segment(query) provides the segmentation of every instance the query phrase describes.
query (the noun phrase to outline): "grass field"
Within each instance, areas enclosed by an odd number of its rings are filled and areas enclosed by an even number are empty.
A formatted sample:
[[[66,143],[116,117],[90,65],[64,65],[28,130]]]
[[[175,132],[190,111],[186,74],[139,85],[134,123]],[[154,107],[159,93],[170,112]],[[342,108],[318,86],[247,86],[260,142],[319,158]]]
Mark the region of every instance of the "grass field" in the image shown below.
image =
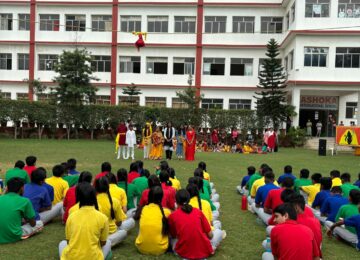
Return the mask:
[[[183,187],[201,159],[207,163],[209,172],[217,190],[220,195],[221,211],[220,219],[223,223],[223,227],[227,232],[227,237],[212,259],[261,259],[262,249],[261,242],[265,237],[265,228],[257,223],[254,215],[247,211],[241,211],[240,206],[241,197],[236,193],[236,187],[246,172],[246,166],[253,165],[257,168],[262,163],[268,163],[275,172],[276,176],[280,175],[284,166],[288,164],[292,165],[297,176],[300,169],[307,167],[311,173],[318,172],[328,176],[330,170],[337,169],[343,172],[350,172],[354,181],[360,168],[360,162],[359,158],[347,153],[331,157],[318,157],[317,152],[301,149],[280,149],[279,153],[262,155],[225,154],[219,153],[196,153],[196,162],[187,162],[174,160],[169,164],[175,169]],[[122,167],[128,168],[131,161],[115,160],[113,143],[108,141],[68,141],[46,140],[41,141],[33,140],[0,140],[0,165],[2,178],[6,169],[11,168],[16,160],[23,159],[30,154],[38,157],[37,165],[45,167],[51,174],[52,165],[65,161],[72,156],[78,160],[78,171],[88,170],[94,174],[100,172],[100,165],[104,160],[112,163],[114,171]],[[59,219],[46,226],[42,233],[30,239],[13,244],[0,246],[0,259],[58,259],[58,244],[64,237],[64,227]],[[324,259],[334,260],[339,259],[352,259],[358,254],[355,249],[336,240],[323,237],[323,253]],[[113,249],[114,259],[153,259],[153,257],[142,256],[137,251],[134,243],[138,228],[131,230],[125,242]],[[158,161],[145,161],[145,168],[153,172]],[[162,259],[176,259],[173,255],[169,253],[157,258]],[[136,158],[142,158],[142,151],[136,151]]]

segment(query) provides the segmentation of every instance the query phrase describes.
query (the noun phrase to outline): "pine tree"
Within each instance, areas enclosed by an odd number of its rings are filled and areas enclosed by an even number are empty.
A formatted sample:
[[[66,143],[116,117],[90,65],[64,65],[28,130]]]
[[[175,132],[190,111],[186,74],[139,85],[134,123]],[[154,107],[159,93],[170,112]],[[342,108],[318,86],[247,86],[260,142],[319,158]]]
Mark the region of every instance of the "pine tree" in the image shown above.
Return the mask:
[[[143,93],[137,88],[137,87],[134,83],[130,83],[132,84],[124,88],[122,93],[125,95],[128,95],[128,99],[127,101],[132,107],[135,103],[136,101],[131,98],[139,95]]]
[[[57,102],[61,104],[66,104],[79,105],[94,102],[97,89],[94,85],[91,84],[91,80],[98,80],[96,77],[92,76],[93,71],[91,65],[92,58],[88,52],[85,49],[81,50],[77,49],[73,51],[63,51],[59,58],[59,62],[54,66],[55,70],[59,75],[54,78],[54,82],[58,85],[52,89],[52,93],[55,94]]]
[[[277,58],[279,54],[279,47],[277,42],[273,39],[268,42],[266,55],[268,58],[264,60],[263,67],[259,74],[259,83],[257,86],[260,92],[256,92],[257,116],[261,127],[271,124],[276,130],[280,125],[281,123],[285,121],[288,115],[289,105],[286,104],[286,91],[283,90],[287,87],[286,82],[287,77],[281,64]]]

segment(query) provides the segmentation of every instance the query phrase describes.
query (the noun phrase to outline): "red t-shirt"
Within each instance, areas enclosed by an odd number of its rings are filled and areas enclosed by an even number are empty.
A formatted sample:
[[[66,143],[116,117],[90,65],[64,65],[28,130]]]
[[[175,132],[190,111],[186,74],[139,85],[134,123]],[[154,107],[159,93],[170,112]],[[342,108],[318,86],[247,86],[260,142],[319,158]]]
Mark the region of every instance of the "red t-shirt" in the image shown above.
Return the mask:
[[[63,206],[65,210],[63,217],[63,223],[66,223],[68,216],[68,215],[70,208],[76,204],[76,196],[75,192],[76,186],[72,186],[74,187],[69,188],[67,192],[63,202]]]
[[[178,209],[170,215],[168,219],[170,228],[170,232],[171,236],[177,238],[178,240],[175,247],[175,251],[181,258],[192,259],[203,259],[208,257],[214,253],[209,239],[206,234],[210,232],[211,228],[205,216],[199,209],[193,208],[191,212],[188,214],[184,212],[180,209]]]
[[[170,192],[169,194],[169,190],[165,189],[165,190],[163,189],[164,194],[162,200],[162,206],[171,210],[174,210],[175,208],[175,197],[172,196]],[[148,204],[148,197],[150,189],[147,189],[143,191],[139,204],[140,206],[144,206]]]
[[[165,195],[166,193],[167,201],[167,205],[171,206],[171,209],[175,209],[176,197],[175,199],[176,194],[176,190],[171,186],[167,186],[165,183],[161,183],[162,188],[164,192]]]
[[[281,199],[281,194],[284,189],[285,188],[280,188],[282,189],[278,189],[270,190],[268,194],[264,204],[264,208],[268,208],[272,210],[273,210],[278,206],[284,203],[283,202]],[[269,225],[273,225],[277,224],[274,222],[274,213],[270,219],[269,219],[268,223]]]
[[[320,257],[320,253],[313,233],[311,229],[292,220],[289,220],[284,223],[278,225],[272,229],[271,236],[271,246],[272,254],[280,260],[311,260],[315,257]]]
[[[138,172],[134,171],[133,171],[129,173],[128,176],[128,183],[130,183],[135,179],[141,176],[140,175]]]
[[[102,172],[98,174],[95,176],[95,180],[94,181],[97,179],[98,179],[105,176],[110,172],[106,171],[103,171],[105,172]]]
[[[28,165],[24,166],[23,170],[25,170],[28,174],[31,180],[31,175],[33,171],[37,169],[36,166],[26,166]]]
[[[314,235],[319,252],[321,253],[322,233],[321,229],[321,225],[318,219],[314,217],[308,216],[305,212],[297,215],[297,221],[298,223],[306,226],[311,229]],[[309,210],[312,212],[309,208],[308,210]],[[306,211],[306,206],[305,209]]]

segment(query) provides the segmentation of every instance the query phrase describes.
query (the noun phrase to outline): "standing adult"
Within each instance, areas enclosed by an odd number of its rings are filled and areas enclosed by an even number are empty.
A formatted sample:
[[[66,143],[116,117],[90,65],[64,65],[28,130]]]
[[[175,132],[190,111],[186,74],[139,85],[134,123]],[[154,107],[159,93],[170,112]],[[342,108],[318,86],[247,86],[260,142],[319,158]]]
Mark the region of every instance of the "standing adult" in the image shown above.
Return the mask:
[[[306,135],[308,136],[312,136],[312,122],[310,120],[309,118],[306,124]]]
[[[127,128],[124,121],[121,121],[117,129],[117,159],[120,159],[121,155],[121,150],[122,152],[122,156],[124,160],[126,157],[126,138]]]
[[[186,131],[183,125],[181,125],[176,134],[177,141],[176,154],[178,159],[182,159],[183,157],[184,149],[184,145],[186,138]]]
[[[152,145],[150,154],[149,158],[155,160],[159,160],[162,158],[163,146],[163,136],[159,126],[158,127],[157,125],[156,130],[152,135]]]
[[[238,138],[238,130],[235,128],[233,128],[231,134],[232,141],[232,145],[235,146],[237,142]]]
[[[266,128],[265,131],[263,138],[263,141],[266,146],[268,146],[269,131],[270,130]]]
[[[170,121],[168,123],[165,129],[164,130],[164,148],[166,155],[166,159],[171,160],[172,156],[173,148],[173,138],[175,138],[175,130]]]
[[[274,152],[275,147],[276,143],[276,134],[274,130],[272,129],[274,128],[270,128],[269,133],[268,142],[268,146],[269,152]]]
[[[212,143],[213,149],[213,151],[216,151],[217,143],[219,142],[218,131],[215,127],[212,131],[211,136]]]
[[[151,140],[152,130],[151,123],[147,122],[145,126],[142,131],[142,136],[143,140],[142,140],[144,147],[144,159],[148,159],[151,147]]]
[[[316,137],[320,137],[322,128],[322,124],[319,120],[316,125],[317,130]]]
[[[132,125],[129,125],[129,129],[126,134],[126,140],[127,150],[127,154],[125,159],[128,159],[131,155],[131,159],[134,160],[134,148],[136,145],[136,134],[134,130]]]
[[[193,161],[195,156],[196,137],[196,134],[192,126],[190,124],[186,133],[186,146],[185,159],[191,161]]]

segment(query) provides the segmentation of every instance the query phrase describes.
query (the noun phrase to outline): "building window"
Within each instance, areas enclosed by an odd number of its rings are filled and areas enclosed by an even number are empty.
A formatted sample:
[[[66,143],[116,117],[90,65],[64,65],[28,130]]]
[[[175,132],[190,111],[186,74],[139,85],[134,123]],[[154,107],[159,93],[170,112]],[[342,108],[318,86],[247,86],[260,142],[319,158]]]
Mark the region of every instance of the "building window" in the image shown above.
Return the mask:
[[[356,118],[357,108],[357,102],[346,102],[346,118],[349,119],[354,119]]]
[[[12,54],[8,53],[0,53],[0,70],[12,70]]]
[[[108,95],[96,95],[95,98],[95,104],[104,105],[110,105],[110,96]]]
[[[59,15],[54,14],[50,15],[44,14],[40,14],[40,31],[59,31],[59,22],[60,24],[59,18],[60,20]]]
[[[166,107],[166,97],[145,97],[145,106],[150,107]]]
[[[316,47],[305,47],[304,64],[304,66],[313,67],[325,67],[327,66],[327,62],[328,48]]]
[[[50,71],[54,70],[54,66],[57,64],[58,60],[58,55],[41,54],[40,56],[39,54],[39,70],[42,71]]]
[[[179,98],[172,98],[172,108],[188,108],[188,104],[183,101]]]
[[[122,106],[139,106],[140,104],[140,97],[138,96],[121,96],[117,97],[119,98],[119,105]]]
[[[0,97],[3,99],[10,100],[11,98],[11,93],[9,92],[4,92],[0,91]]]
[[[22,100],[26,101],[30,99],[29,98],[28,93],[16,93],[17,100]]]
[[[18,54],[18,70],[28,70],[29,68],[29,54]]]
[[[92,31],[112,31],[112,16],[110,15],[92,15]]]
[[[253,59],[245,58],[231,58],[231,66],[230,75],[233,76],[251,76],[253,73]]]
[[[287,73],[288,71],[288,57],[287,55],[284,59],[284,68]]]
[[[329,17],[330,4],[330,0],[305,0],[305,17]]]
[[[148,32],[159,32],[163,33],[168,32],[168,16],[148,16]]]
[[[206,109],[223,109],[223,99],[203,99],[201,102],[201,108]]]
[[[168,58],[166,57],[147,57],[146,61],[147,67],[147,73],[152,74],[167,74],[168,66]]]
[[[29,31],[30,29],[30,14],[18,14],[18,30],[21,31]]]
[[[206,16],[205,19],[205,33],[225,33],[226,31],[226,16]]]
[[[340,48],[336,48],[336,60],[335,67],[340,68],[359,68],[360,48],[346,48],[342,47]]]
[[[249,110],[251,109],[251,99],[229,99],[229,109],[232,110],[246,109]]]
[[[93,72],[110,72],[111,70],[111,56],[101,56],[95,55],[97,56],[92,56],[91,67]]]
[[[41,102],[45,102],[47,103],[54,99],[57,96],[54,94],[46,94],[42,93],[44,94],[38,94],[37,96],[37,100]]]
[[[141,16],[120,16],[120,20],[121,32],[128,32],[137,31],[141,31]]]
[[[254,29],[255,17],[233,16],[233,33],[254,33]]]
[[[140,57],[132,56],[121,56],[119,57],[120,65],[120,73],[140,73],[141,69]]]
[[[204,58],[203,71],[203,75],[224,75],[225,67],[225,58]]]
[[[177,33],[195,33],[196,19],[196,17],[194,16],[189,17],[181,16],[175,16],[175,25],[174,32]]]
[[[187,74],[194,74],[195,60],[195,58],[178,58],[174,57],[173,64],[173,74],[182,75]]]
[[[295,21],[296,13],[296,3],[295,1],[291,7],[291,11],[290,9],[291,15],[291,22],[294,22]]]
[[[360,16],[360,0],[339,0],[338,7],[338,17],[341,18],[359,18]]]
[[[290,24],[290,13],[289,11],[286,15],[286,30],[289,30]]]
[[[292,50],[289,54],[289,66],[290,70],[293,70],[294,66],[294,50]]]
[[[12,30],[13,18],[12,14],[0,14],[0,30]]]
[[[267,33],[265,34],[276,33],[282,33],[283,23],[283,17],[261,17],[261,33]]]
[[[85,31],[86,27],[86,16],[84,15],[66,15],[66,31]]]

